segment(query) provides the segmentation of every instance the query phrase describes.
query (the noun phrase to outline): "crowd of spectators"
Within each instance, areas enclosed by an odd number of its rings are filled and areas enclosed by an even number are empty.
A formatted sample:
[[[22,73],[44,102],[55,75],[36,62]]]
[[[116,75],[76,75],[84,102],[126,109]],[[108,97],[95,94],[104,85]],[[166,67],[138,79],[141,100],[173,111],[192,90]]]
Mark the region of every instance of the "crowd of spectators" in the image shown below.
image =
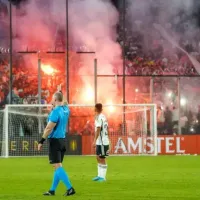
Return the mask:
[[[117,40],[124,52],[125,58],[126,74],[129,75],[149,76],[156,75],[161,75],[193,76],[198,75],[195,67],[186,53],[179,49],[184,49],[189,54],[194,57],[197,61],[200,61],[200,30],[195,25],[194,18],[188,13],[181,11],[173,16],[170,15],[170,21],[161,24],[167,34],[177,42],[180,48],[172,44],[170,40],[157,29],[155,28],[155,24],[159,24],[159,15],[152,17],[156,12],[149,15],[148,18],[144,17],[139,20],[134,18],[128,7],[127,6],[125,14],[121,14],[120,21],[118,28],[118,38]],[[179,132],[178,127],[179,114],[177,109],[178,105],[177,98],[178,100],[178,79],[172,79],[168,80],[163,77],[155,78],[153,87],[154,93],[154,100],[158,105],[158,134],[176,134]],[[191,109],[187,106],[181,106],[180,111],[180,121],[181,133],[185,134],[192,133],[200,133],[197,109],[198,101],[194,93],[198,94],[199,91],[195,91],[191,88],[197,88],[199,83],[194,78],[190,78],[190,84],[184,77],[181,82],[181,93],[186,96],[191,103],[195,103],[193,109]],[[141,86],[137,86],[137,90],[150,92],[149,88],[150,82],[146,76],[146,78],[142,77],[148,81],[141,81]],[[171,91],[175,94],[171,100],[166,102],[166,95]],[[189,90],[185,88],[190,85]],[[141,79],[137,78],[138,82]],[[188,92],[193,94],[186,93]]]
[[[129,12],[129,10],[127,7],[125,15],[125,22],[123,19],[123,14],[121,14],[121,18],[118,27],[118,41],[124,51],[125,57],[126,70],[126,74],[133,75],[197,75],[197,72],[194,67],[187,55],[178,49],[173,46],[170,42],[165,39],[162,35],[154,26],[155,23],[158,23],[159,19],[153,18],[151,22],[147,22],[146,18],[139,20],[134,19]],[[198,60],[200,60],[200,30],[196,28],[191,29],[190,26],[194,26],[193,18],[190,19],[187,13],[180,13],[173,16],[170,22],[167,22],[163,25],[165,30],[173,37],[174,36],[180,47],[184,49]],[[187,32],[190,32],[189,36],[188,36]]]
[[[13,89],[12,94],[12,102],[15,104],[37,104],[38,102],[38,76],[37,69],[34,70],[35,66],[27,66],[27,61],[26,63],[22,56],[18,55],[14,55],[13,58],[13,65],[12,74],[13,72],[12,81],[13,85],[12,86]],[[64,85],[65,80],[59,72],[57,76],[51,75],[46,75],[41,69],[41,81],[42,79],[41,87],[42,85],[41,92],[41,96],[42,102],[40,103],[45,103],[50,102],[51,98],[51,95],[57,90],[59,85]],[[0,105],[2,106],[7,103],[9,102],[9,65],[8,60],[6,56],[2,55],[1,57],[0,55],[0,89],[1,87],[0,96]]]
[[[167,135],[172,134],[177,135],[179,132],[180,131],[182,135],[183,134],[199,134],[200,130],[200,107],[199,110],[197,112],[193,112],[190,110],[180,111],[180,130],[179,129],[179,110],[174,106],[170,107],[166,107],[166,109],[161,108],[163,107],[158,107],[157,115],[158,125],[158,133],[159,135],[163,135],[165,134]]]
[[[25,98],[29,98],[33,97],[37,95],[37,82],[31,77],[29,72],[28,71],[28,70],[23,64],[18,66],[18,62],[16,59],[13,64],[14,65],[13,70],[13,90],[12,92],[13,102],[17,104],[19,103],[23,103],[23,99]],[[0,74],[1,72],[0,81],[1,88],[0,99],[1,105],[5,105],[4,104],[9,102],[9,64],[7,58],[3,56],[0,56]],[[26,101],[25,99],[24,102]],[[29,102],[30,103],[33,101]]]

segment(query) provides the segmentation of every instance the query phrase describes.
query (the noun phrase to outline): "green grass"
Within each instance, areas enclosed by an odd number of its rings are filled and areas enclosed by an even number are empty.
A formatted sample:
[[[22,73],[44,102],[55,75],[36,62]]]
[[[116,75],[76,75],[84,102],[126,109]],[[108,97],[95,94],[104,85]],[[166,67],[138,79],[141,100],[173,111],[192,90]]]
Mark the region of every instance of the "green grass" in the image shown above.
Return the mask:
[[[109,157],[108,162],[109,167],[107,177],[107,182],[103,183],[93,182],[91,180],[96,174],[96,163],[94,157],[65,157],[64,166],[68,173],[77,192],[76,196],[68,197],[64,197],[62,196],[65,191],[65,188],[61,182],[59,186],[55,197],[44,197],[40,194],[49,189],[51,183],[53,171],[46,158],[18,158],[0,159],[0,199],[5,200],[41,200],[51,198],[49,199],[61,200],[66,198],[76,200],[128,200],[126,199],[135,200],[200,200],[200,157],[194,156],[185,156],[181,157],[177,156],[160,156],[156,157]]]

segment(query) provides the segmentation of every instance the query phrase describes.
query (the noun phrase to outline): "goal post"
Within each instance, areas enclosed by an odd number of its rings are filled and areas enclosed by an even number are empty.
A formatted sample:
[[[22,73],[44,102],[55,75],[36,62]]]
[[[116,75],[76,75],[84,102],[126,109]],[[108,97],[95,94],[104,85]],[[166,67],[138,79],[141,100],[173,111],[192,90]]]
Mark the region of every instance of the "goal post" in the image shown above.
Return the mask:
[[[107,116],[109,127],[109,136],[111,144],[110,153],[112,155],[157,155],[157,109],[155,104],[112,104],[108,105],[103,105],[103,113]],[[1,157],[22,156],[44,156],[48,155],[48,145],[46,141],[41,152],[37,151],[38,142],[42,135],[47,123],[47,118],[51,109],[51,105],[36,105],[32,104],[30,105],[6,105],[5,109],[0,112],[1,133],[0,138],[0,153]],[[83,105],[74,104],[70,105],[70,118],[68,138],[78,136],[81,140],[79,144],[81,151],[81,155],[94,155],[95,153],[94,149],[92,146],[92,142],[94,138],[94,105]],[[73,139],[69,145],[74,148],[78,146]]]

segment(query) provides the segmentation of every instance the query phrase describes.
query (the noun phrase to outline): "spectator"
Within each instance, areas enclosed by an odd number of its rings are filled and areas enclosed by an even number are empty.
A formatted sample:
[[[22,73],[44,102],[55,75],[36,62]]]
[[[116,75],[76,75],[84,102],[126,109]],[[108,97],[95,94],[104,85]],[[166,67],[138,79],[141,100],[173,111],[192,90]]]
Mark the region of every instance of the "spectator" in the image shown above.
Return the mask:
[[[163,134],[164,130],[164,123],[165,117],[164,119],[164,114],[163,110],[161,106],[158,106],[157,113],[157,120],[158,124],[157,122],[158,130],[158,134]]]
[[[199,105],[197,116],[197,133],[200,134],[200,107]]]
[[[178,128],[177,130],[178,126],[179,116],[179,111],[174,105],[172,113],[172,125],[174,134],[177,134],[178,132]]]
[[[14,87],[12,92],[12,96],[13,102],[14,104],[18,104],[22,103],[22,99],[19,97],[19,93],[16,87]],[[10,92],[9,92],[6,99],[6,102],[8,105],[10,97]]]
[[[172,134],[173,133],[172,128],[173,127],[172,124],[173,126],[172,121],[172,113],[170,109],[168,108],[170,107],[166,107],[166,109],[164,114],[165,122],[164,120],[164,125],[165,133],[170,134]]]

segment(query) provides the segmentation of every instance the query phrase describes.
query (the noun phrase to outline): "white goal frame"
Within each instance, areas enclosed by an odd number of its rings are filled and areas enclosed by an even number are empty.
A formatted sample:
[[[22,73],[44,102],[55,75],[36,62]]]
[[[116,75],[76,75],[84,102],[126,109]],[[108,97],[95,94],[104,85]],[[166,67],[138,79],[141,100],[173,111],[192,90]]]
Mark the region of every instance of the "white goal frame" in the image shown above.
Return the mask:
[[[4,115],[3,120],[3,128],[2,145],[2,149],[0,150],[5,151],[2,153],[1,151],[0,157],[5,157],[6,158],[10,157],[9,154],[9,108],[19,107],[27,107],[31,108],[36,107],[40,108],[45,107],[49,107],[52,105],[48,104],[42,104],[44,105],[36,104],[21,104],[15,105],[17,104],[13,104],[9,105],[6,105],[4,110],[3,111]],[[104,104],[103,107],[117,106],[120,107],[143,107],[145,111],[147,108],[151,108],[150,111],[150,129],[153,134],[154,146],[154,153],[149,155],[153,155],[156,156],[158,155],[157,148],[157,105],[155,104]],[[70,104],[67,106],[72,107],[93,107],[96,105],[92,104],[86,104],[88,105],[82,104]],[[15,115],[15,111],[10,113],[14,113]],[[147,116],[144,117],[147,118]],[[128,154],[131,155],[133,154]],[[146,154],[141,154],[144,155]]]

